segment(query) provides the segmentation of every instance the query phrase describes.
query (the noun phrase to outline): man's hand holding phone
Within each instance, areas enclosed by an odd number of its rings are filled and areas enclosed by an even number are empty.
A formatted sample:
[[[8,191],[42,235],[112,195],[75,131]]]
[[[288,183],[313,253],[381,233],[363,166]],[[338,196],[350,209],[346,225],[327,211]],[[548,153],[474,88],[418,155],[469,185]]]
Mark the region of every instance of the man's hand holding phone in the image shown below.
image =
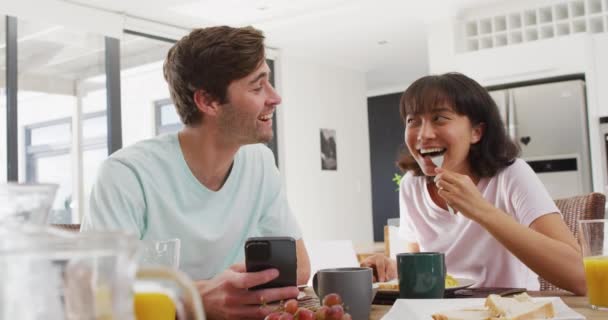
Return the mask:
[[[203,302],[208,319],[262,319],[273,310],[264,303],[296,298],[299,292],[296,286],[297,276],[297,262],[295,240],[289,237],[260,237],[248,239],[245,245],[246,264],[236,264],[212,279],[197,282],[197,286]]]
[[[252,237],[247,240],[245,246],[245,250],[246,268],[248,272],[255,272],[270,269],[277,269],[279,272],[279,276],[267,283],[262,284],[251,289],[275,288],[293,286],[297,286],[297,262],[296,243],[294,239],[290,237]]]
[[[262,319],[273,310],[263,305],[266,302],[278,301],[296,298],[299,292],[296,286],[277,288],[254,290],[250,290],[251,288],[268,283],[279,277],[278,269],[268,269],[256,272],[246,272],[245,264],[235,264],[227,270],[215,277],[209,280],[198,281],[197,286],[202,299],[206,314],[209,319]]]

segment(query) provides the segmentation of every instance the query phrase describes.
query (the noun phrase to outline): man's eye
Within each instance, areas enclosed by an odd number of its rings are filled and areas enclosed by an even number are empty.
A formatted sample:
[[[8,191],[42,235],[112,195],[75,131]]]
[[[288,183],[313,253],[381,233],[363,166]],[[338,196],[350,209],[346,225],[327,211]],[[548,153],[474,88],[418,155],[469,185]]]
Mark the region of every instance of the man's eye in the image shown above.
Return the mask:
[[[260,92],[263,88],[261,85],[260,87],[254,88],[253,91],[256,92]]]

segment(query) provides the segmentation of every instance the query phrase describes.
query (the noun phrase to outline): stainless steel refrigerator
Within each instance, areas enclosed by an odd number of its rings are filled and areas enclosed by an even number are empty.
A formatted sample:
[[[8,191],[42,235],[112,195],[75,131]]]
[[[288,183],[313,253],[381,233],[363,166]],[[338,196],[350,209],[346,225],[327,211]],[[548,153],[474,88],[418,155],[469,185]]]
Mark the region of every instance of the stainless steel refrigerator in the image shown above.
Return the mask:
[[[585,83],[581,80],[566,81],[538,84],[499,90],[489,90],[491,95],[497,104],[509,135],[519,144],[522,150],[521,157],[530,164],[554,199],[578,195],[591,192],[592,186],[585,91]]]

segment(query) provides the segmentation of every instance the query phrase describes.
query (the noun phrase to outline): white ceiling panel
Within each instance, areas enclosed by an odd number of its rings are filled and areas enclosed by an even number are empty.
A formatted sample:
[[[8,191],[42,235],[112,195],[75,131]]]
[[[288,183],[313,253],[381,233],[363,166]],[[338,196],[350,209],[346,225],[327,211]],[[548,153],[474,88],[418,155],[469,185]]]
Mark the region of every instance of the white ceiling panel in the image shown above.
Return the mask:
[[[469,8],[483,7],[507,0],[198,0],[70,0],[68,2],[120,13],[133,17],[151,20],[174,26],[189,28],[223,24],[238,26],[251,24],[265,31],[268,45],[278,48],[285,54],[296,56],[321,63],[367,72],[369,87],[388,86],[392,83],[401,84],[428,71],[428,63],[426,26],[434,21],[459,14]],[[386,72],[387,78],[381,78]]]

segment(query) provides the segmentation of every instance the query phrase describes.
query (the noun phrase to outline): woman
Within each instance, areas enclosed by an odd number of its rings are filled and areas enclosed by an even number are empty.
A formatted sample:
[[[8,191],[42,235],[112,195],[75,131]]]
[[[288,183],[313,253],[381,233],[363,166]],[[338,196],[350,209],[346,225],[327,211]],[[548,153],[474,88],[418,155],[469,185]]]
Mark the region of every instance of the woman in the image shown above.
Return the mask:
[[[526,162],[517,158],[519,150],[506,134],[497,106],[485,89],[472,79],[456,72],[436,76],[427,76],[417,80],[403,94],[400,104],[401,117],[405,125],[405,140],[409,153],[400,160],[399,165],[406,173],[400,184],[400,233],[408,242],[409,252],[434,251],[445,253],[448,272],[454,276],[473,279],[478,287],[524,287],[534,291],[539,289],[538,274],[555,285],[583,296],[586,291],[581,251],[574,237],[562,219],[560,213],[541,182]],[[375,268],[378,282],[396,277],[396,262],[377,254],[363,261],[361,265]],[[433,163],[433,156],[443,156],[444,161],[440,168]],[[455,214],[450,214],[449,206]]]

